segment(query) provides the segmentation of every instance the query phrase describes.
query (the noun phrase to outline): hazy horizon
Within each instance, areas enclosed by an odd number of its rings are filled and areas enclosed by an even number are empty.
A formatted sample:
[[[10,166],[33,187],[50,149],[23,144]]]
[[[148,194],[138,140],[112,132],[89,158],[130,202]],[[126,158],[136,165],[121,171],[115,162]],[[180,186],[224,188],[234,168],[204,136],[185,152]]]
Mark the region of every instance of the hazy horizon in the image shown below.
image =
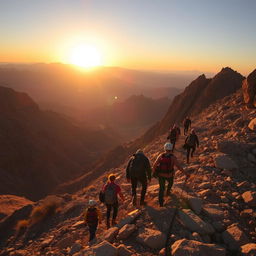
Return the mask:
[[[114,66],[139,70],[150,70],[167,72],[171,70],[180,71],[192,71],[197,70],[208,73],[216,73],[223,67],[228,66],[247,76],[255,68],[256,53],[254,49],[256,42],[256,36],[254,32],[256,2],[251,0],[245,1],[238,0],[214,1],[204,1],[200,0],[192,1],[185,0],[161,1],[125,1],[80,0],[70,1],[66,0],[46,1],[37,1],[27,0],[21,1],[13,0],[0,2],[0,28],[1,32],[0,62],[20,62],[53,63],[58,62],[86,67],[97,66]]]

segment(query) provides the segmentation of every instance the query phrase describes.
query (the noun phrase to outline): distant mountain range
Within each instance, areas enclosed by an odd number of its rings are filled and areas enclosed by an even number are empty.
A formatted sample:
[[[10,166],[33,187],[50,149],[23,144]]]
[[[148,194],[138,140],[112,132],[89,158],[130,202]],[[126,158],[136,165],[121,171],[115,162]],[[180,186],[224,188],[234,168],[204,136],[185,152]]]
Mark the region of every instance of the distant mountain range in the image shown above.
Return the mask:
[[[201,75],[190,83],[185,89],[185,90],[174,98],[167,112],[162,119],[162,120],[156,123],[141,136],[130,143],[119,146],[111,151],[101,159],[97,163],[94,168],[99,171],[105,169],[113,168],[122,162],[131,154],[135,152],[138,148],[142,148],[159,136],[167,132],[174,123],[181,125],[184,118],[188,115],[193,117],[197,115],[211,104],[224,97],[233,93],[241,88],[244,77],[239,73],[228,67],[225,67],[212,78],[206,78],[205,75]],[[118,153],[118,158],[116,157],[117,151],[123,154]],[[87,181],[90,180],[87,176]]]
[[[184,86],[196,76],[192,73],[184,74],[150,72],[133,70],[115,67],[103,67],[97,68],[89,72],[80,70],[70,65],[58,64],[30,64],[24,65],[12,64],[2,64],[0,67],[0,86],[4,86],[28,93],[42,108],[60,111],[70,115],[78,117],[82,113],[82,114],[95,108],[112,104],[117,99],[121,101],[125,100],[132,95],[138,95],[142,94],[155,99],[166,97],[171,99],[180,92]]]
[[[50,193],[55,187],[55,186],[81,174],[91,166],[92,162],[101,156],[106,151],[120,142],[113,132],[105,132],[98,130],[94,130],[81,126],[76,122],[52,111],[41,111],[38,106],[27,94],[17,92],[12,89],[4,87],[0,87],[0,174],[1,178],[0,187],[0,194],[12,194],[25,196],[33,200],[36,200]]]

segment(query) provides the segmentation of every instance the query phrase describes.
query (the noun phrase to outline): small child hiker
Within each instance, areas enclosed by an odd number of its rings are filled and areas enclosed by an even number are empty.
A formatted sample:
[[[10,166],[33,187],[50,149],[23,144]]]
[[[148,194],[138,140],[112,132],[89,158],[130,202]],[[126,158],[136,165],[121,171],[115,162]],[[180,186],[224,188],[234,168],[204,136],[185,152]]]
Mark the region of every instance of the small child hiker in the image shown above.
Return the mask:
[[[95,200],[89,200],[89,207],[86,209],[84,217],[85,217],[85,224],[88,226],[89,230],[90,237],[89,238],[89,242],[90,242],[95,238],[96,232],[99,223],[100,225],[101,221],[101,214],[99,210],[96,206],[96,204],[97,204]]]

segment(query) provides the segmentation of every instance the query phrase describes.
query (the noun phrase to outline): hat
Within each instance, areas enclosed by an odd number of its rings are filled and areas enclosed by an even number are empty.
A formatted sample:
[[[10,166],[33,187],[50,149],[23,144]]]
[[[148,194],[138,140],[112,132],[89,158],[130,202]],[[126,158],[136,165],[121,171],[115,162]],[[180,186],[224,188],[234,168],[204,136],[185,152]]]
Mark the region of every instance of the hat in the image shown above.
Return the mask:
[[[89,200],[89,206],[95,206],[96,205],[96,201],[94,200]]]
[[[168,151],[167,150],[171,151],[173,148],[173,144],[169,142],[167,142],[166,144],[165,142],[164,149],[164,150]]]

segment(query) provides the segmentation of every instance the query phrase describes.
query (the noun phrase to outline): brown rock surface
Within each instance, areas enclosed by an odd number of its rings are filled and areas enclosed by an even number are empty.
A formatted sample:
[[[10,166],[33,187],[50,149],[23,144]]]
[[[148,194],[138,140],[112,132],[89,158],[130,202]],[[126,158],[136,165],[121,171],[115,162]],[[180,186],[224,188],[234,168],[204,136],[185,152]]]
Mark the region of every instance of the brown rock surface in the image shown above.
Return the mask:
[[[243,91],[244,100],[248,107],[253,108],[251,107],[256,107],[256,70],[255,70],[251,73],[250,73],[248,77],[244,80],[242,85]]]
[[[205,255],[210,256],[225,256],[227,251],[223,248],[214,244],[208,244],[197,241],[191,240],[183,239],[181,240],[177,240],[172,246],[172,255],[175,256],[182,256],[186,255],[193,256],[201,256]]]

